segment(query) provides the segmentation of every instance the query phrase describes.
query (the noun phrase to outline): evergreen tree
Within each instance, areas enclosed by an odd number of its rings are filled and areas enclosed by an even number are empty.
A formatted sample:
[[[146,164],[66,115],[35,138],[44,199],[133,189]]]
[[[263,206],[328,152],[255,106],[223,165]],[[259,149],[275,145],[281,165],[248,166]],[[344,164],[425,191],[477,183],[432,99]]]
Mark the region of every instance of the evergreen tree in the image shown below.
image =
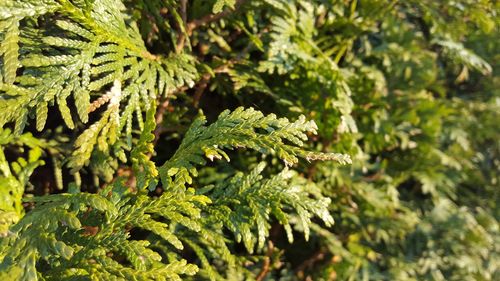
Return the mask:
[[[395,0],[263,0],[1,0],[0,9],[0,280],[500,280],[499,182],[500,178],[500,85],[498,77],[499,2],[484,0]]]

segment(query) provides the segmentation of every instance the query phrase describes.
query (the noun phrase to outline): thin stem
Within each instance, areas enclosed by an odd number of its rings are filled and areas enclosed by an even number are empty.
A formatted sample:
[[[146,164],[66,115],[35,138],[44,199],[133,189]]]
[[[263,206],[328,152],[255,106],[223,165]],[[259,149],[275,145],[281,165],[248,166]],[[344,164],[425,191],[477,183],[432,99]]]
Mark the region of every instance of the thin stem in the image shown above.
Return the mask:
[[[199,19],[193,20],[192,22],[188,23],[187,28],[188,34],[191,35],[193,30],[202,26],[206,25],[210,23],[218,20],[224,17],[225,17],[233,12],[231,9],[225,9],[224,11],[217,14],[210,14],[203,17]],[[246,1],[244,0],[237,0],[235,6],[234,10],[237,11],[240,6]]]
[[[156,127],[153,133],[155,137],[153,141],[153,142],[154,147],[157,143],[159,139],[159,137],[163,130],[161,124],[163,121],[164,116],[167,109],[170,101],[169,96],[179,92],[185,91],[189,88],[186,86],[182,86],[177,89],[172,93],[164,97],[162,102],[160,103],[158,107],[155,115],[155,119]]]
[[[181,30],[179,33],[179,37],[177,41],[176,52],[179,53],[183,50],[186,42],[186,34],[187,32],[187,36],[191,36],[193,31],[198,28],[205,25],[218,20],[228,15],[233,12],[231,9],[226,9],[222,12],[217,14],[210,14],[205,16],[200,19],[194,20],[186,24],[186,33]],[[184,23],[187,22],[187,1],[182,0],[180,4],[181,8],[181,17]],[[245,0],[237,0],[235,6],[235,11],[242,5]]]
[[[180,3],[180,15],[183,23],[179,23],[179,36],[177,42],[176,49],[176,53],[180,53],[184,47],[186,40],[186,31],[183,25],[187,22],[187,0],[181,0]]]
[[[301,264],[296,268],[297,275],[300,279],[304,279],[305,275],[304,271],[308,268],[313,268],[314,264],[324,259],[325,258],[325,254],[324,249],[319,249],[318,251],[314,253],[311,257],[307,259]]]
[[[199,104],[199,102],[203,93],[207,87],[211,77],[210,73],[207,73],[203,75],[198,88],[197,88],[193,97],[193,104],[195,108],[198,108]]]
[[[273,242],[269,240],[268,243],[268,249],[266,253],[261,270],[257,277],[256,276],[256,281],[260,281],[264,280],[264,279],[269,272],[271,267],[271,258],[274,248]]]

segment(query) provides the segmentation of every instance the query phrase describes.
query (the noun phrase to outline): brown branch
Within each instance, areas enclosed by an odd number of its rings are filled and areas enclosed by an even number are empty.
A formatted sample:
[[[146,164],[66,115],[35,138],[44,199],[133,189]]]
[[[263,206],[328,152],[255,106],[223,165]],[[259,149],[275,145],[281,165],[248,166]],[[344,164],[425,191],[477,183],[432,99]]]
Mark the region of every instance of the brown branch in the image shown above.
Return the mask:
[[[170,95],[173,95],[179,92],[185,91],[189,88],[187,86],[184,86],[177,88],[174,92],[170,93],[164,97],[162,101],[158,107],[156,111],[155,118],[156,127],[153,133],[155,137],[153,141],[153,146],[157,146],[156,145],[159,139],[159,137],[163,130],[161,124],[163,121],[164,115],[169,106],[170,99]]]
[[[155,135],[154,143],[155,145],[158,140],[158,139],[160,132],[161,126],[160,126],[163,121],[164,115],[169,105],[170,99],[167,97],[166,97],[163,102],[159,105],[155,115],[155,119],[156,127],[154,131],[154,137]]]
[[[154,131],[155,138],[153,144],[154,146],[158,142],[159,136],[163,131],[160,125],[163,120],[163,116],[169,104],[169,98],[165,96],[165,98],[158,108],[155,116],[156,124],[157,126]],[[193,97],[193,103],[195,108],[198,108],[201,97],[203,93],[206,89],[212,77],[210,73],[205,73],[197,83],[198,86]],[[251,48],[252,44],[248,44],[240,54],[235,58],[229,60],[225,63],[213,69],[213,73],[227,73],[231,67],[239,62],[244,59],[244,56],[248,51]],[[186,86],[182,86],[169,95],[188,90]],[[259,32],[258,37],[270,29],[267,27]],[[236,5],[236,7],[240,6],[245,0],[239,0]],[[182,49],[183,45],[178,47]],[[224,12],[217,14],[217,15],[225,13]]]
[[[227,63],[221,65],[212,70],[215,73],[228,73],[229,69],[235,64],[243,60],[245,55],[249,51],[253,44],[248,44],[236,57],[227,61]],[[193,104],[195,108],[198,108],[201,97],[207,86],[209,82],[212,77],[211,77],[210,73],[205,73],[202,77],[199,83],[199,87],[197,88],[195,93],[193,97]],[[267,27],[261,30],[257,36],[259,37],[270,29]]]
[[[318,251],[314,253],[311,257],[307,259],[301,264],[296,268],[297,276],[301,279],[302,279],[306,276],[304,276],[304,272],[306,268],[312,268],[314,264],[324,259],[325,257],[324,249],[319,249]]]
[[[203,75],[198,88],[197,88],[193,97],[193,104],[195,108],[198,108],[199,104],[199,102],[203,93],[207,87],[211,77],[210,73],[207,73]]]
[[[181,18],[184,23],[187,22],[187,2],[189,1],[185,0],[180,0],[181,16]]]
[[[177,93],[185,91],[189,89],[187,86],[181,86],[175,90],[164,97],[162,101],[158,107],[155,115],[155,119],[156,127],[153,133],[155,137],[153,143],[154,147],[157,143],[160,135],[163,130],[161,124],[163,122],[164,114],[168,108],[170,99],[170,95],[174,95]],[[204,90],[207,86],[210,79],[211,75],[210,73],[205,73],[202,77],[196,84],[199,85],[195,93],[195,107],[197,107],[199,100]],[[214,69],[214,73],[218,73],[227,71],[227,67],[234,64],[234,61],[230,60],[227,64],[224,64]]]
[[[197,87],[193,97],[193,104],[195,108],[198,108],[201,97],[208,85],[212,77],[213,76],[209,73],[205,73],[202,77],[198,83],[198,87]],[[228,69],[240,60],[229,60],[228,62],[219,66],[214,69],[213,68],[213,73],[226,73],[230,70]]]
[[[137,183],[133,168],[129,166],[122,166],[117,169],[116,174],[116,175],[111,182],[111,183],[115,182],[118,178],[126,178],[126,185],[132,193],[135,193],[137,190],[136,182]]]
[[[210,23],[218,20],[232,13],[233,11],[233,10],[229,9],[225,9],[225,10],[217,14],[210,14],[203,17],[199,19],[194,20],[187,25],[187,32],[190,36],[191,35],[193,30],[202,26],[206,25]],[[237,0],[234,9],[234,11],[237,11],[240,6],[246,1],[244,0]]]
[[[205,25],[218,20],[232,13],[234,11],[230,9],[225,9],[224,11],[217,14],[210,14],[203,17],[199,19],[196,19],[186,24],[185,32],[183,32],[182,27],[180,27],[179,36],[177,43],[176,50],[177,53],[180,53],[183,49],[185,45],[186,39],[186,35],[191,36],[193,31],[198,28]],[[187,5],[186,0],[181,0],[181,16],[184,24],[187,22]],[[245,0],[237,0],[235,5],[234,12],[242,5]]]
[[[258,281],[262,281],[270,271],[271,259],[271,255],[273,254],[274,246],[272,242],[272,241],[269,240],[268,243],[268,249],[264,258],[263,264],[260,272],[257,276],[255,280]]]
[[[177,42],[176,49],[176,53],[180,53],[184,47],[186,39],[186,35],[187,31],[182,25],[184,25],[187,21],[187,0],[181,0],[180,3],[180,11],[182,22],[183,23],[179,23],[179,36]]]
[[[176,52],[180,53],[184,47],[186,39],[186,34],[191,35],[192,31],[196,28],[217,20],[229,14],[231,10],[228,9],[216,15],[209,15],[187,24],[187,33],[183,28],[183,26],[179,26],[179,34],[178,43],[176,47]],[[168,109],[170,100],[169,96],[190,89],[186,86],[182,86],[160,99],[161,100],[155,114],[155,120],[156,126],[153,132],[154,136],[153,145],[155,147],[158,142],[161,134],[166,131],[161,125],[163,121],[165,113]],[[210,73],[205,73],[197,83],[198,86],[193,97],[193,103],[195,108],[198,108],[201,97],[203,93],[206,89],[212,76]],[[224,64],[213,69],[213,73],[227,73],[230,67],[237,63],[244,58],[244,54],[249,50],[252,44],[250,44],[234,59],[230,59]],[[180,12],[183,23],[187,22],[187,0],[180,0]],[[245,0],[237,0],[235,7],[235,10],[241,6]],[[268,30],[266,26],[259,34],[259,36]],[[135,176],[131,173],[129,181],[135,180]],[[152,153],[148,153],[148,157],[151,159]]]

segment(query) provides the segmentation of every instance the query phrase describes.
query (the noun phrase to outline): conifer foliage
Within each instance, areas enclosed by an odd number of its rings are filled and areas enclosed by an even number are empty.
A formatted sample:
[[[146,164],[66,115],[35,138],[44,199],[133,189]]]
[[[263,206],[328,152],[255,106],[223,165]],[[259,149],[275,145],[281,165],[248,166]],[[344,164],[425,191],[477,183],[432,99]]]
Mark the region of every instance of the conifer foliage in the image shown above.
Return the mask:
[[[0,280],[496,280],[500,279],[499,177],[500,163],[500,101],[498,73],[498,4],[493,1],[448,0],[398,1],[360,0],[343,1],[251,0],[4,0],[0,2],[0,258]]]

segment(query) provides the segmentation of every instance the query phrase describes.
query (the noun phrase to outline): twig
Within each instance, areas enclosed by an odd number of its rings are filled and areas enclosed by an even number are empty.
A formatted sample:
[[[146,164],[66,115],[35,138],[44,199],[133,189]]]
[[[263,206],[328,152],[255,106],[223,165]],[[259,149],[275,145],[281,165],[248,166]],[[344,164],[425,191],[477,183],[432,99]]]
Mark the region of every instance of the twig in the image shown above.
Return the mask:
[[[250,49],[253,45],[249,44],[234,58],[229,60],[224,64],[212,70],[215,73],[228,73],[231,67],[244,59],[245,54],[247,54]],[[211,77],[210,73],[205,73],[202,77],[199,83],[199,87],[197,88],[195,93],[193,97],[193,104],[195,108],[198,108],[200,99],[207,86],[209,81],[210,81]],[[270,29],[267,27],[261,30],[257,36],[259,37]]]
[[[271,256],[273,252],[274,248],[274,246],[271,240],[269,240],[268,243],[268,249],[266,253],[266,255],[263,262],[262,268],[260,272],[257,276],[255,280],[258,281],[262,281],[270,271],[271,260]]]
[[[155,117],[157,127],[154,131],[155,138],[153,142],[153,146],[157,143],[162,130],[160,125],[163,120],[163,116],[169,104],[169,99],[167,96],[164,101],[160,105],[157,110]],[[195,108],[199,107],[199,102],[203,93],[206,89],[211,78],[211,73],[205,73],[197,83],[198,86],[193,97],[193,103]],[[188,24],[188,34],[192,33],[192,30],[198,27],[221,18],[231,12],[227,9],[219,14],[206,16],[202,19],[196,20]],[[229,60],[224,64],[213,69],[213,73],[227,73],[230,67],[244,59],[244,56],[252,46],[250,43],[237,57]],[[182,39],[177,46],[177,52],[180,52],[183,48],[185,39],[184,32],[178,39]],[[187,90],[188,88],[184,86],[175,90],[172,94]],[[235,6],[235,9],[242,5],[245,0],[238,0]],[[185,5],[182,1],[181,4],[181,12],[185,17]],[[269,26],[259,32],[258,37],[269,30]]]
[[[162,127],[160,125],[163,121],[164,116],[165,112],[169,105],[170,100],[169,98],[165,98],[164,100],[159,106],[156,113],[155,118],[156,127],[154,131],[155,139],[154,145],[157,141],[160,133],[160,130],[158,130]]]
[[[186,24],[186,29],[185,33],[180,27],[178,42],[177,40],[176,52],[179,53],[183,50],[186,40],[186,32],[187,36],[191,36],[193,31],[197,28],[218,20],[228,15],[233,12],[231,9],[225,9],[224,11],[217,14],[210,14],[203,17],[199,19],[196,19]],[[187,11],[186,7],[187,5],[186,0],[182,0],[180,4],[181,4],[181,16],[184,23],[188,22],[187,21]],[[235,11],[242,5],[245,0],[237,0],[235,6]]]
[[[178,88],[173,92],[164,97],[163,100],[158,107],[155,115],[155,119],[156,127],[153,133],[155,137],[153,141],[153,143],[154,147],[157,143],[159,139],[159,137],[162,131],[162,127],[161,124],[163,121],[164,115],[169,105],[170,99],[170,95],[173,95],[179,92],[185,91],[189,88],[187,86],[183,86]]]
[[[166,111],[169,105],[170,97],[171,95],[175,95],[177,93],[185,91],[189,89],[187,86],[181,86],[175,90],[164,97],[163,100],[158,107],[155,115],[155,119],[156,127],[153,133],[155,137],[153,143],[155,146],[159,139],[159,135],[161,134],[162,130],[161,124],[163,120]],[[195,93],[195,102],[200,99],[202,94],[204,90],[207,86],[210,79],[211,75],[210,73],[205,73],[200,80],[195,84],[200,86]],[[216,73],[225,72],[228,66],[231,66],[236,62],[230,59],[227,64],[224,64],[212,70]],[[196,102],[196,108],[198,105]]]
[[[193,97],[193,104],[195,108],[198,108],[201,97],[208,85],[212,77],[213,76],[209,73],[205,73],[197,84],[198,86]],[[239,60],[235,59],[230,59],[232,60],[227,61],[227,63],[221,65],[213,69],[213,73],[226,73],[229,71],[229,67],[233,66],[234,64],[238,63]]]
[[[199,87],[197,88],[193,97],[193,104],[195,108],[198,108],[199,104],[199,102],[203,93],[208,85],[208,81],[209,82],[211,77],[210,73],[207,73],[202,76],[202,77],[199,84]]]
[[[301,279],[305,278],[304,277],[304,270],[307,268],[312,268],[315,263],[324,259],[325,258],[325,254],[323,249],[319,249],[318,251],[314,253],[311,257],[306,260],[296,268],[297,276]]]
[[[210,14],[203,17],[199,19],[194,20],[187,25],[187,31],[188,35],[191,35],[193,30],[197,28],[218,20],[228,15],[233,12],[231,9],[225,9],[225,10],[217,14]],[[235,6],[234,10],[237,11],[240,6],[246,1],[244,0],[237,0]]]
[[[189,1],[185,0],[180,0],[181,13],[181,17],[183,22],[187,22],[187,2]]]
[[[179,35],[177,42],[176,49],[176,53],[180,53],[184,47],[186,39],[186,35],[187,31],[182,27],[184,26],[180,26],[182,23],[182,25],[186,23],[187,21],[187,0],[181,0],[180,3],[180,12],[182,21],[183,22],[179,24]]]

